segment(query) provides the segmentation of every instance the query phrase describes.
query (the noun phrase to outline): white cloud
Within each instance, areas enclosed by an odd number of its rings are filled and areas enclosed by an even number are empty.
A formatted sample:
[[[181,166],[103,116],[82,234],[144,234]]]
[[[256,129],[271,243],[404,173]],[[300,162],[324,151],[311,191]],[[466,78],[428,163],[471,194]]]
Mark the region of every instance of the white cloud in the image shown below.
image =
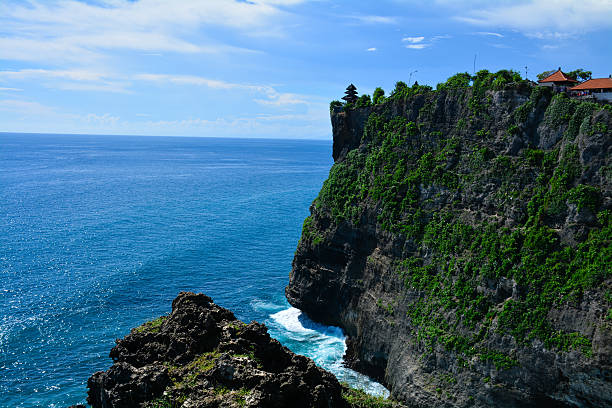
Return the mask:
[[[274,92],[268,94],[268,99],[255,99],[255,102],[265,105],[280,107],[285,107],[291,105],[301,104],[305,104],[310,103],[302,96],[297,94],[289,93],[278,93]]]
[[[3,100],[0,100],[0,111],[6,111],[19,114],[31,116],[40,115],[50,115],[55,113],[56,109],[52,107],[41,104],[37,102],[11,99],[7,99]]]
[[[565,40],[576,37],[576,33],[548,32],[543,32],[537,31],[535,32],[531,32],[526,34],[528,37],[533,38],[545,40]]]
[[[77,81],[98,81],[103,80],[106,75],[99,72],[84,70],[58,70],[36,69],[24,69],[17,71],[0,71],[0,80],[5,79],[19,79],[17,80],[36,78],[54,78],[67,79]]]
[[[23,90],[24,89],[16,88],[4,87],[0,87],[0,92],[22,92]]]
[[[125,93],[130,92],[129,88],[133,82],[151,82],[161,84],[168,84],[180,86],[196,86],[219,90],[237,90],[257,94],[261,97],[253,99],[256,103],[269,106],[284,107],[291,105],[310,103],[307,96],[291,93],[280,92],[272,86],[268,85],[247,84],[237,83],[191,75],[180,75],[144,73],[128,76],[89,70],[58,70],[36,69],[24,69],[16,71],[0,71],[0,82],[27,80],[35,80],[50,88],[66,90],[84,91],[120,92]],[[17,88],[4,88],[8,90]]]
[[[373,15],[354,15],[349,17],[351,18],[365,24],[397,24],[398,22],[396,17],[383,16]]]
[[[492,2],[484,3],[461,2],[469,11],[458,14],[457,19],[474,25],[502,27],[519,30],[524,33],[545,32],[574,33],[612,27],[612,0],[582,0],[578,2],[574,0],[527,0],[498,5]]]
[[[146,81],[162,83],[172,83],[182,85],[190,85],[203,86],[214,89],[251,89],[258,90],[260,87],[245,85],[218,80],[206,78],[198,76],[186,75],[156,74],[138,74],[132,77],[140,81]]]
[[[373,47],[369,48],[365,51],[371,52],[373,52],[377,51],[377,48]]]
[[[149,114],[143,113],[136,114],[137,120],[126,120],[115,114],[105,113],[74,114],[59,108],[44,105],[37,102],[11,99],[0,100],[0,118],[5,111],[3,123],[5,131],[26,132],[45,132],[51,126],[55,132],[103,134],[129,134],[146,135],[189,136],[240,137],[285,137],[290,134],[294,138],[329,138],[327,102],[309,104],[303,113],[263,114],[253,114],[249,116],[231,117],[219,117],[215,119],[194,118],[151,120]]]
[[[106,57],[105,50],[118,49],[136,50],[148,52],[206,53],[250,51],[211,40],[201,31],[214,26],[228,27],[245,35],[280,35],[282,31],[278,22],[287,20],[288,13],[282,7],[299,3],[305,0],[257,0],[245,2],[221,0],[189,0],[173,1],[151,0],[100,0],[93,4],[72,0],[53,0],[47,1],[33,0],[22,6],[12,2],[0,4],[0,51],[0,59],[54,62],[90,62]]]
[[[492,36],[500,38],[504,38],[504,35],[500,34],[501,33],[491,32],[477,32],[473,33],[476,35],[491,36]]]
[[[165,120],[138,122],[137,127],[139,132],[145,131],[149,134],[178,135],[214,135],[218,137],[228,136],[233,137],[238,134],[254,137],[270,137],[276,135],[282,135],[291,134],[293,138],[319,138],[328,137],[329,133],[328,126],[324,124],[328,115],[327,107],[323,106],[316,111],[300,114],[270,115],[263,115],[229,118],[217,118],[212,120],[200,118],[194,118],[175,120]],[[125,125],[129,127],[130,123]]]
[[[87,123],[96,125],[101,126],[116,126],[121,117],[112,115],[107,113],[102,115],[98,115],[93,113],[89,113],[82,119]]]
[[[405,46],[405,47],[409,49],[423,49],[430,46],[432,44],[409,44]]]
[[[253,100],[258,104],[281,107],[298,104],[306,104],[310,103],[305,96],[292,93],[283,93],[279,92],[273,87],[269,85],[258,85],[234,83],[197,76],[185,75],[151,74],[140,74],[133,77],[134,80],[155,82],[160,83],[168,83],[180,85],[188,85],[201,86],[213,89],[230,90],[242,90],[257,93],[263,95],[266,99],[257,98]]]
[[[402,42],[409,43],[404,46],[409,49],[414,49],[418,50],[426,48],[432,46],[436,42],[440,40],[445,39],[451,38],[451,35],[438,35],[427,38],[424,36],[406,37],[402,38]]]
[[[35,79],[44,86],[49,88],[80,91],[99,91],[125,93],[130,84],[123,79],[112,74],[83,69],[63,70],[31,69],[24,69],[16,71],[0,71],[0,82],[31,80]]]
[[[405,42],[413,43],[418,43],[422,42],[425,38],[424,36],[420,36],[416,37],[406,37],[402,38],[402,41]]]

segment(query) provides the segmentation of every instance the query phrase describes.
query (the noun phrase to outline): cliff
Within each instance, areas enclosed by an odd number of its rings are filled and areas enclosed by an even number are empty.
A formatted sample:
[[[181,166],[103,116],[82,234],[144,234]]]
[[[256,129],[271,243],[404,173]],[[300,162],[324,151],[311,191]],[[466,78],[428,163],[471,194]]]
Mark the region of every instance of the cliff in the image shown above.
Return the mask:
[[[110,355],[114,362],[108,370],[94,373],[88,381],[88,403],[95,408],[148,408],[197,407],[224,408],[241,407],[352,408],[374,406],[381,408],[402,408],[397,403],[373,397],[339,384],[334,375],[318,367],[307,357],[296,355],[268,335],[266,327],[256,322],[246,324],[236,319],[232,312],[217,305],[206,295],[183,292],[172,302],[172,312],[134,329],[111,350]]]
[[[470,86],[448,82],[438,90],[417,86],[397,90],[383,103],[357,108],[336,108],[332,113],[334,164],[305,222],[286,292],[289,302],[316,320],[342,327],[349,336],[347,358],[353,367],[382,381],[397,399],[422,407],[612,407],[612,253],[611,249],[612,109],[601,105],[573,100],[525,82],[506,83],[484,73]]]

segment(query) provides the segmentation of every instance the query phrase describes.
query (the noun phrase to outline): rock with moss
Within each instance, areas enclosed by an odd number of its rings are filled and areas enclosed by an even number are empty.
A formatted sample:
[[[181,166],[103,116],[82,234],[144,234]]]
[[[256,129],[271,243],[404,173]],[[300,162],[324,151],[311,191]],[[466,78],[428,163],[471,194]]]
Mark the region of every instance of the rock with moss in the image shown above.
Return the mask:
[[[541,406],[584,407],[612,406],[612,299],[612,207],[612,110],[610,106],[580,101],[521,80],[510,71],[492,74],[482,70],[470,80],[462,73],[437,88],[399,86],[384,103],[332,113],[334,166],[312,206],[294,260],[286,295],[290,303],[318,321],[343,327],[348,335],[348,360],[353,367],[383,381],[395,398],[425,407],[537,407]]]
[[[126,407],[161,408],[186,407],[348,407],[341,393],[341,386],[332,374],[316,366],[312,360],[295,354],[270,337],[265,326],[256,322],[245,324],[235,318],[231,312],[215,304],[206,295],[183,292],[173,301],[171,314],[134,329],[113,348],[110,355],[114,362],[111,368],[104,372],[97,372],[88,381],[88,403],[95,407],[113,408]]]

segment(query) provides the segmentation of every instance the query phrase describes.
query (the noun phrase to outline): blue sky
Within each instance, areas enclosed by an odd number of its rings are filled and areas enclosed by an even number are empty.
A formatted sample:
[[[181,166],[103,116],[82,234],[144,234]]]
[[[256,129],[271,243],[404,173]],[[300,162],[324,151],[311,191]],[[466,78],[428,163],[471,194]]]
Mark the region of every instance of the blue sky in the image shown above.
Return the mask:
[[[583,68],[592,70],[595,78],[612,74],[612,0],[431,0],[426,2],[409,0],[347,1],[315,0],[261,0],[243,1],[221,0],[86,0],[2,0],[0,7],[0,131],[17,132],[167,135],[330,139],[328,101],[340,98],[349,82],[355,83],[360,93],[370,93],[379,85],[389,92],[398,80],[434,85],[457,72],[472,71],[476,55],[476,69],[515,69],[533,79],[537,73],[562,66],[564,70]]]

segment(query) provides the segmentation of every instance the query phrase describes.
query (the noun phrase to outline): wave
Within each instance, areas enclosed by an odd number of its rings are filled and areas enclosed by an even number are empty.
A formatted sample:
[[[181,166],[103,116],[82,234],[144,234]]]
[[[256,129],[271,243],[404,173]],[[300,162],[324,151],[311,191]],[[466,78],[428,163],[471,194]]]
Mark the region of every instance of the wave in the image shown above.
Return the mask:
[[[298,309],[292,307],[287,309],[271,314],[270,319],[266,322],[270,330],[270,334],[294,352],[312,358],[318,365],[334,374],[342,382],[346,382],[353,387],[361,389],[370,394],[387,397],[390,393],[384,386],[368,377],[345,366],[343,358],[346,351],[346,337],[340,327],[326,326],[312,321]]]

